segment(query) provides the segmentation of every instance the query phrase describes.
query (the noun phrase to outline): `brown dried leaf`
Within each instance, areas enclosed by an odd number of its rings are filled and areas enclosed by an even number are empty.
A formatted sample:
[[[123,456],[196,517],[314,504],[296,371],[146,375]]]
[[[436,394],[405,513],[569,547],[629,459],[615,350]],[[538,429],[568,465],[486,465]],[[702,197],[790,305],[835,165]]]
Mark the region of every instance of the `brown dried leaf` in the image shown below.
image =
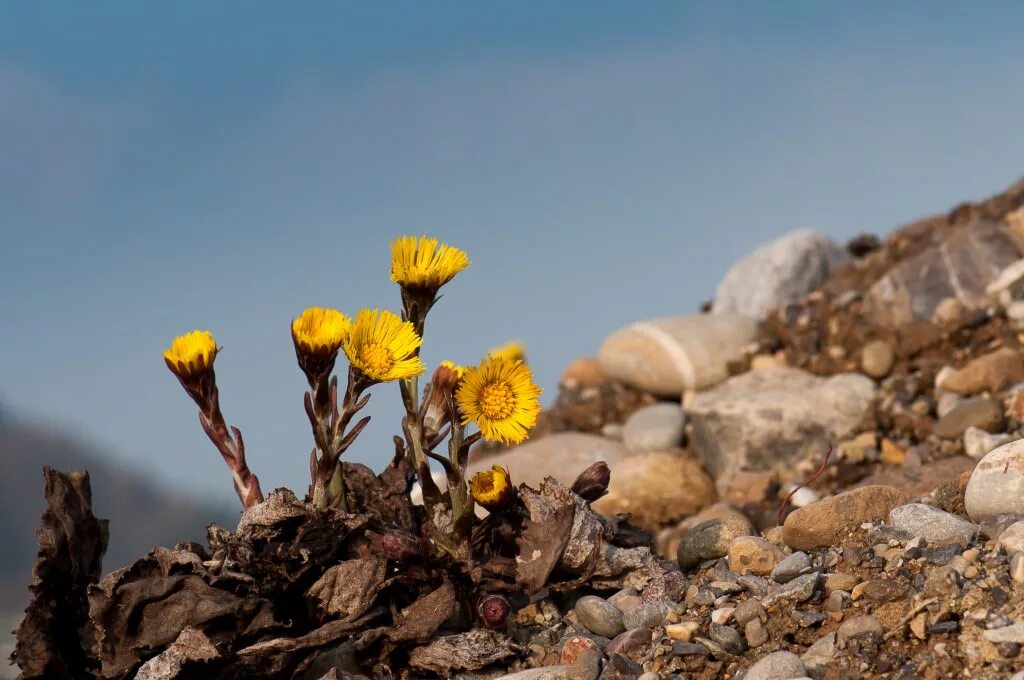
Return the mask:
[[[383,557],[372,556],[364,558],[349,560],[330,567],[308,591],[308,595],[315,600],[319,609],[330,617],[337,617],[343,621],[350,621],[360,616],[370,608],[385,580],[387,561]]]
[[[475,629],[465,633],[439,637],[429,644],[412,650],[409,661],[412,667],[446,676],[454,670],[477,670],[515,655],[516,651],[508,638],[493,631],[484,629]]]
[[[517,558],[517,582],[530,594],[538,591],[545,585],[551,573],[562,557],[570,537],[575,513],[573,493],[551,477],[542,482],[539,492],[524,485],[520,487],[520,497],[529,513],[529,518],[525,523],[525,527],[517,542],[519,548]]]
[[[456,596],[454,586],[446,580],[443,585],[430,593],[421,597],[400,613],[398,625],[387,636],[393,641],[426,641],[449,619],[454,615],[456,608]]]
[[[39,548],[31,585],[32,599],[17,633],[17,645],[11,658],[21,669],[23,678],[74,679],[90,676],[94,663],[88,658],[87,643],[80,637],[88,622],[87,588],[99,579],[102,559],[108,541],[108,522],[94,517],[91,507],[91,489],[88,472],[63,473],[45,466],[43,471],[47,507],[42,514],[41,525],[37,533]]]
[[[143,664],[133,680],[176,680],[180,678],[196,677],[196,665],[212,661],[219,657],[218,651],[202,632],[194,628],[186,627],[165,651]]]

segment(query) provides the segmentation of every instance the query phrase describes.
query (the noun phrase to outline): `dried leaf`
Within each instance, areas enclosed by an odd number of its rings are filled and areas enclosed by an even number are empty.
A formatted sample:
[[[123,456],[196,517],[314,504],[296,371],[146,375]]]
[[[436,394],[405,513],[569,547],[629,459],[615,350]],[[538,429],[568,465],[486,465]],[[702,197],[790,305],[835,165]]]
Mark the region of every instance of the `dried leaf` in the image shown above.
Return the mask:
[[[11,658],[21,669],[23,678],[74,679],[91,676],[95,663],[88,655],[88,644],[80,637],[88,622],[87,588],[100,578],[102,558],[107,546],[108,520],[99,520],[92,513],[90,480],[87,472],[63,473],[45,466],[43,471],[47,507],[42,514],[41,525],[37,533],[39,549],[30,587],[32,598],[17,634],[17,645]]]
[[[507,637],[486,629],[475,629],[465,633],[439,637],[429,644],[412,650],[409,661],[412,667],[446,676],[454,670],[477,670],[515,655],[516,650]]]
[[[520,486],[520,496],[529,514],[524,530],[518,540],[517,570],[516,581],[530,594],[538,591],[545,585],[551,573],[562,557],[571,534],[575,510],[572,492],[552,478],[548,478],[542,484],[539,492],[524,486]]]
[[[143,664],[133,680],[175,680],[179,678],[195,677],[197,665],[212,661],[219,657],[218,651],[204,634],[195,628],[186,627],[165,651]]]
[[[387,636],[393,641],[424,641],[428,639],[449,619],[454,615],[456,608],[456,596],[454,587],[448,580],[443,585],[430,593],[421,597],[400,613],[398,626]]]
[[[330,617],[336,617],[343,621],[350,621],[360,616],[370,608],[385,580],[387,561],[383,557],[372,556],[364,558],[349,560],[330,567],[308,591],[308,595],[315,600],[319,609]]]

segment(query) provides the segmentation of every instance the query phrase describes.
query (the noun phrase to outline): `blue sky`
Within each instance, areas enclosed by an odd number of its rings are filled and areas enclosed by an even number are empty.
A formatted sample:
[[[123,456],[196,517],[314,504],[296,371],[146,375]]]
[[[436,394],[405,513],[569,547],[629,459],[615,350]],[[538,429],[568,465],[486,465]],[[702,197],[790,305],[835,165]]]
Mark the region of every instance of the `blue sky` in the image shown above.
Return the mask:
[[[760,243],[792,229],[812,227],[844,239],[861,231],[886,232],[903,221],[1002,189],[1024,172],[1021,115],[1021,5],[943,3],[622,3],[591,2],[311,3],[285,9],[278,3],[24,3],[0,9],[0,402],[24,416],[69,427],[122,461],[196,493],[231,499],[230,480],[159,354],[174,335],[197,326],[212,330],[224,348],[217,365],[225,413],[246,435],[250,461],[265,487],[306,488],[310,436],[301,405],[303,382],[290,346],[288,321],[307,305],[397,307],[399,295],[388,279],[388,242],[401,233],[430,233],[468,250],[474,265],[451,285],[428,325],[425,358],[470,361],[509,337],[525,339],[537,377],[551,398],[562,367],[575,356],[592,354],[609,331],[639,318],[695,311],[731,262]],[[377,468],[389,457],[399,409],[396,388],[377,387],[369,412],[376,418],[351,453]]]

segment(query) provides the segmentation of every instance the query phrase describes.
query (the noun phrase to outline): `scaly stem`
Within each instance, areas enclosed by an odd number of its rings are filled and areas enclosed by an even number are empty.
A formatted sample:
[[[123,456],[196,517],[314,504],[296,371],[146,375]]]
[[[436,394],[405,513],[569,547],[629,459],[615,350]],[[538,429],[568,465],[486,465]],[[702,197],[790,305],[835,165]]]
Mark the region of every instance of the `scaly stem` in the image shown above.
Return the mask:
[[[357,369],[350,367],[345,395],[340,410],[338,406],[337,377],[328,378],[326,374],[319,380],[311,384],[311,391],[306,393],[305,405],[313,429],[316,448],[313,454],[312,466],[313,482],[311,491],[314,507],[321,509],[332,507],[345,512],[347,507],[343,473],[340,456],[352,443],[369,421],[369,417],[362,418],[351,430],[345,432],[353,416],[367,404],[370,395],[363,396],[363,391],[374,383]]]
[[[244,443],[241,433],[236,427],[228,427],[219,406],[219,392],[215,384],[211,382],[206,388],[202,399],[195,399],[200,407],[199,417],[201,425],[222,456],[231,473],[235,489],[244,507],[248,508],[265,500],[258,479],[249,469],[246,462]]]

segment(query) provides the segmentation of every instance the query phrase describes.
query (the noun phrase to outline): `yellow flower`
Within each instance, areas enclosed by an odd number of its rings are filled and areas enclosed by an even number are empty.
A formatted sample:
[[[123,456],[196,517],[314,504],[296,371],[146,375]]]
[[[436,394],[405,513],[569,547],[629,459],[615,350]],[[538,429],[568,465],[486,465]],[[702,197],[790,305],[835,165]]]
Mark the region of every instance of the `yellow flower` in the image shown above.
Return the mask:
[[[352,365],[373,380],[380,381],[398,380],[422,374],[426,368],[416,353],[422,342],[411,323],[386,310],[381,311],[364,309],[359,312],[343,345],[345,353]]]
[[[497,465],[493,465],[490,471],[483,471],[474,475],[470,482],[471,494],[475,501],[489,510],[494,510],[507,503],[511,496],[512,490],[508,471]]]
[[[443,360],[440,365],[445,368],[454,373],[457,381],[462,379],[468,369],[464,366],[447,360]]]
[[[489,356],[476,368],[470,368],[461,382],[456,394],[458,405],[463,416],[463,425],[475,420],[483,437],[489,440],[505,443],[519,443],[527,437],[529,429],[535,424],[540,410],[539,396],[542,390],[534,383],[529,367],[521,360],[503,358],[499,356]]]
[[[293,339],[297,352],[324,357],[334,355],[340,347],[351,327],[351,322],[348,317],[335,309],[312,307],[305,310],[293,320],[291,328]]]
[[[437,239],[426,237],[403,236],[394,240],[391,245],[392,262],[391,267],[391,280],[405,287],[432,290],[436,290],[451,280],[456,274],[471,265],[466,252],[443,243],[439,245]]]
[[[488,356],[498,358],[509,360],[518,360],[525,361],[526,357],[525,353],[526,349],[524,344],[517,340],[511,340],[503,345],[493,348],[488,352]]]
[[[211,370],[218,350],[216,342],[211,332],[200,330],[195,330],[175,338],[168,349],[164,353],[165,362],[170,370],[180,378],[184,379]]]

